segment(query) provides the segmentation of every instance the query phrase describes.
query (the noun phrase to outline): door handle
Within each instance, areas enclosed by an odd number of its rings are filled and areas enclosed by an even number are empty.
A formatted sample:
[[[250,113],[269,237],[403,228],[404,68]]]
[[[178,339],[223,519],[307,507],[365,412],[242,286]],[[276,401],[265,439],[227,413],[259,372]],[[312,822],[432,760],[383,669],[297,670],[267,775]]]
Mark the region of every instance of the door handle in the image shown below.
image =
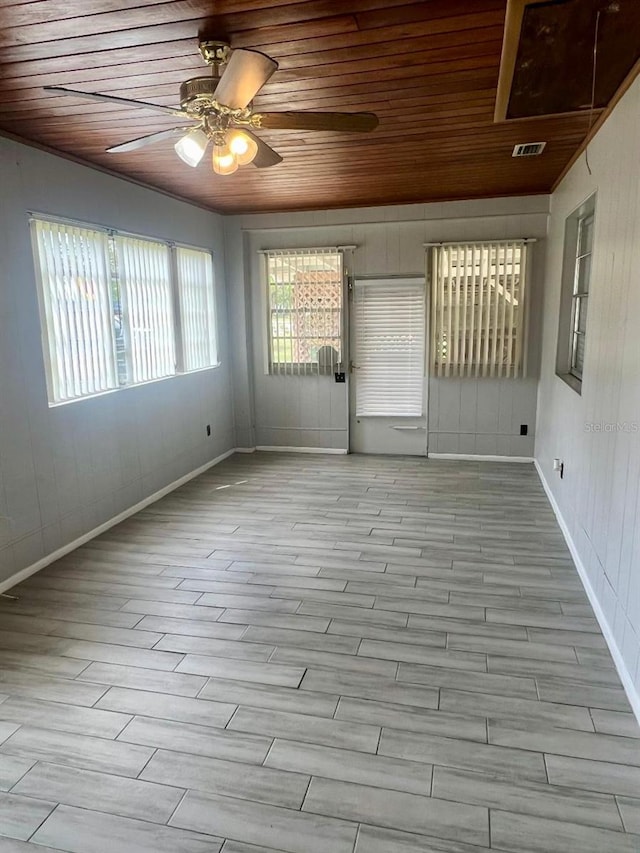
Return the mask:
[[[350,361],[349,365],[349,369],[351,373],[354,370],[360,369],[360,366],[356,365],[353,361]]]

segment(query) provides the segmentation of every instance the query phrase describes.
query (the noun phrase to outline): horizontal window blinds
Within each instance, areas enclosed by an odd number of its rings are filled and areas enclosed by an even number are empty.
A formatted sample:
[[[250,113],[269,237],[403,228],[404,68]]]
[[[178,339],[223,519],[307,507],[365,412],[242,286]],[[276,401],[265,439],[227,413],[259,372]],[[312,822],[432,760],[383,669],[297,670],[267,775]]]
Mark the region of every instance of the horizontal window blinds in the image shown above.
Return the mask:
[[[103,231],[43,220],[32,220],[31,225],[37,252],[41,286],[40,294],[50,398],[52,402],[63,402],[117,387],[110,269],[108,251],[108,234]]]
[[[118,279],[123,312],[128,383],[138,383],[170,375],[176,373],[176,357],[169,247],[164,243],[134,237],[117,235],[115,239],[118,265]]]
[[[433,375],[440,377],[516,377],[524,375],[526,364],[526,326],[525,321],[527,244],[523,241],[494,241],[478,243],[465,243],[437,246],[432,249],[431,362]]]
[[[343,310],[343,284],[342,253],[335,249],[317,249],[270,251],[265,253],[268,310],[269,372],[274,374],[293,375],[312,373],[331,373],[342,361]]]
[[[216,364],[217,358],[215,329],[216,325],[214,283],[212,258],[210,252],[182,247],[176,247],[176,259],[184,364],[186,370],[196,370]]]
[[[425,361],[425,286],[423,281],[401,280],[355,281],[353,299],[355,342],[354,360],[356,395],[356,415],[361,416],[421,416],[423,408]]]

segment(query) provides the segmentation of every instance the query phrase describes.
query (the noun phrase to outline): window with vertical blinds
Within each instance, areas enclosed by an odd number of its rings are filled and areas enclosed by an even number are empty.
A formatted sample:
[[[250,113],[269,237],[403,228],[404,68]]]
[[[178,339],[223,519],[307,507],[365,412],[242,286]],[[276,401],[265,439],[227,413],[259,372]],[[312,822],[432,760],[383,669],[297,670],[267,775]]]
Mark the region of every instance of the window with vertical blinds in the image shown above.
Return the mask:
[[[124,329],[127,375],[124,384],[134,384],[164,377],[176,373],[176,362],[172,286],[170,272],[169,248],[166,244],[134,237],[119,235],[115,237],[118,277]]]
[[[526,268],[527,246],[524,241],[492,241],[492,242],[452,244],[433,247],[431,271],[432,290],[431,311],[431,362],[433,374],[438,377],[518,377],[526,374]]]
[[[355,281],[353,303],[355,336],[354,345],[354,368],[357,372],[355,381],[356,393],[356,415],[361,416],[421,416],[423,411],[425,364],[425,288],[424,281],[406,280]]]
[[[295,375],[314,373],[330,373],[342,363],[343,335],[343,281],[342,254],[338,249],[319,248],[315,249],[266,251],[264,255],[268,310],[268,370],[272,374]]]
[[[183,247],[176,247],[176,261],[183,348],[184,366],[186,370],[197,370],[217,364],[217,353],[215,299],[212,258],[210,252]]]
[[[167,242],[123,234],[78,223],[33,216],[31,222],[49,402],[57,404],[217,364],[214,279],[211,253],[203,250],[175,246]]]
[[[73,225],[39,220],[33,223],[33,235],[42,288],[40,292],[41,312],[43,316],[43,334],[50,398],[56,403],[106,391],[117,387],[112,320],[111,278],[107,232]]]

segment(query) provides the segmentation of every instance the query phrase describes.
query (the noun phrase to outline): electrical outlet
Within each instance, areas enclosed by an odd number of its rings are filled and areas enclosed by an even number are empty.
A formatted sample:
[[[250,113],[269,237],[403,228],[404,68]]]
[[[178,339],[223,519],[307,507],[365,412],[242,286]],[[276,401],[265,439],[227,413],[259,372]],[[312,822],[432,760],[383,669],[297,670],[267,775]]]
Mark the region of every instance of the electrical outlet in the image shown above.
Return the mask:
[[[520,436],[524,436],[528,435],[528,425],[526,424],[521,424],[520,427]]]
[[[206,426],[206,434],[209,438],[211,435],[211,426],[212,425],[208,424]]]
[[[345,383],[346,381],[344,372],[335,372],[334,377],[335,375],[335,382],[338,383]]]

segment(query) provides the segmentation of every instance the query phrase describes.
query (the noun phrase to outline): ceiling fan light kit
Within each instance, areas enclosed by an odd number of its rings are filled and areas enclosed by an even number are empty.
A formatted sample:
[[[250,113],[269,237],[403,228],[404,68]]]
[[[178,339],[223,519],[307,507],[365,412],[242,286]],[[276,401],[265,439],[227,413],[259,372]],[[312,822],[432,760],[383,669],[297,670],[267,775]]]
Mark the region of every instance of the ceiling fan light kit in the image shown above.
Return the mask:
[[[237,129],[229,132],[227,138],[230,149],[240,166],[247,165],[254,160],[258,152],[258,146],[254,138],[243,131]]]
[[[196,167],[202,159],[208,145],[209,139],[206,133],[200,128],[196,127],[185,134],[174,146],[176,152],[183,162],[192,167]]]
[[[125,142],[107,149],[110,154],[131,151],[176,135],[182,136],[174,146],[177,155],[188,166],[197,167],[204,156],[210,140],[213,144],[212,169],[218,175],[231,175],[241,166],[252,164],[258,168],[266,168],[282,162],[282,157],[266,143],[253,133],[253,129],[334,131],[341,132],[369,132],[378,125],[377,115],[370,113],[290,112],[260,113],[253,110],[253,99],[277,69],[279,64],[266,54],[250,49],[231,50],[228,44],[218,41],[202,41],[199,45],[200,54],[212,69],[211,77],[199,76],[184,81],[180,87],[180,109],[108,95],[73,90],[55,86],[44,86],[46,91],[57,92],[82,98],[140,108],[197,122],[194,126],[170,128]]]
[[[218,143],[214,142],[212,161],[212,168],[215,173],[221,175],[229,175],[234,173],[238,168],[238,162],[228,143],[222,139]]]

